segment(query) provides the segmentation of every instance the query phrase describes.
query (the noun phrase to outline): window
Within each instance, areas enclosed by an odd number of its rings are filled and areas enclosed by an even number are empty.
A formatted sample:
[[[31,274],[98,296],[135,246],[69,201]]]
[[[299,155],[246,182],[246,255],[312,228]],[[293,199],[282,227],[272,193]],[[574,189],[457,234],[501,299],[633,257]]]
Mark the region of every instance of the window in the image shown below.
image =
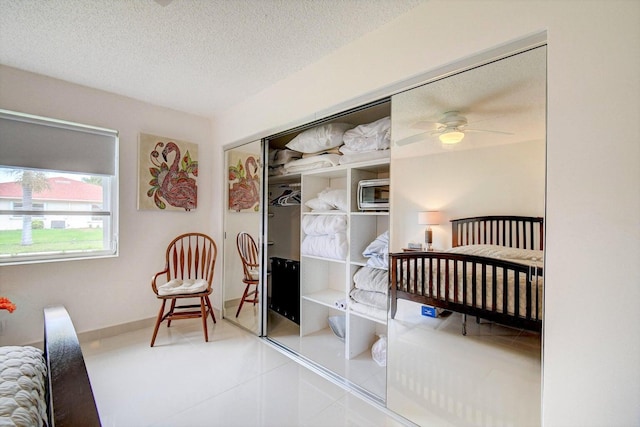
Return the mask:
[[[0,265],[110,256],[117,255],[118,218],[117,195],[118,135],[116,131],[2,110],[0,110]]]
[[[13,202],[13,210],[16,211],[16,216],[21,216],[21,212],[20,211],[24,210],[22,201],[15,201],[17,202]],[[35,203],[35,201],[32,205],[31,210],[36,211],[44,211],[44,204],[42,203]],[[38,214],[38,217],[42,217],[42,214]],[[36,214],[33,215],[36,216]]]

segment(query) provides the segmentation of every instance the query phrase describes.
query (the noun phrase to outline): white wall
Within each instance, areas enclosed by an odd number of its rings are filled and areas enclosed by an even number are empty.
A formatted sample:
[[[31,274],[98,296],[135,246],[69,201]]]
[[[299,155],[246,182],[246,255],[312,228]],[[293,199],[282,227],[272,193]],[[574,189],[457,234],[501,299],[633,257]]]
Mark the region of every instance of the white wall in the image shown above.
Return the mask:
[[[486,147],[478,149],[449,151],[426,156],[393,158],[391,163],[393,208],[391,250],[400,251],[408,242],[423,243],[425,226],[418,224],[418,211],[435,210],[441,212],[442,222],[433,228],[433,246],[437,249],[449,249],[452,240],[450,219],[487,215],[509,215],[544,216],[545,164],[545,141],[533,141],[521,143]]]
[[[21,344],[43,340],[42,307],[54,304],[65,304],[78,331],[88,331],[156,316],[160,306],[151,289],[150,277],[164,267],[164,251],[168,242],[178,234],[192,230],[210,233],[217,243],[221,254],[220,227],[213,227],[213,217],[221,213],[213,210],[212,200],[220,200],[221,196],[213,193],[211,182],[215,178],[222,179],[223,173],[214,167],[214,151],[211,145],[211,120],[154,106],[111,94],[6,67],[0,65],[0,108],[18,111],[118,130],[120,149],[120,191],[119,198],[120,220],[120,255],[116,258],[61,262],[0,267],[0,295],[9,296],[18,306],[13,314],[1,313],[6,322],[5,334],[0,337],[0,344]],[[139,131],[199,143],[199,180],[198,209],[189,213],[137,211],[137,143]],[[215,281],[220,281],[221,263],[217,263]],[[214,293],[214,305],[220,307],[220,292]]]
[[[214,119],[214,140],[223,145],[300,121],[350,100],[419,74],[428,73],[525,36],[546,32],[548,43],[548,128],[546,225],[547,246],[543,390],[543,421],[545,426],[637,425],[640,419],[640,270],[636,267],[640,254],[640,193],[637,186],[640,181],[640,78],[640,1],[515,1],[433,1],[356,41]]]

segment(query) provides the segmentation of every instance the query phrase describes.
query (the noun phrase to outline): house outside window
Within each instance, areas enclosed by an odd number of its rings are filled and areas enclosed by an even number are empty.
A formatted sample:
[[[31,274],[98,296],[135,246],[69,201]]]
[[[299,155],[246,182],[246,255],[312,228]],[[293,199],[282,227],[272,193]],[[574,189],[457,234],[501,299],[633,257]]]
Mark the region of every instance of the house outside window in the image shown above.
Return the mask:
[[[118,139],[116,131],[17,113],[0,109],[0,265],[114,256],[118,253],[117,165]]]
[[[17,217],[21,215],[20,212],[23,208],[23,204],[20,200],[19,202],[13,202],[13,210],[19,212],[16,212]],[[37,211],[43,211],[44,209],[44,204],[42,203],[33,203],[32,206],[32,210]],[[0,190],[0,194],[2,194],[2,190]],[[0,183],[0,186],[2,186],[2,183]],[[42,217],[41,215],[38,217]],[[1,227],[0,225],[0,229],[2,229]]]

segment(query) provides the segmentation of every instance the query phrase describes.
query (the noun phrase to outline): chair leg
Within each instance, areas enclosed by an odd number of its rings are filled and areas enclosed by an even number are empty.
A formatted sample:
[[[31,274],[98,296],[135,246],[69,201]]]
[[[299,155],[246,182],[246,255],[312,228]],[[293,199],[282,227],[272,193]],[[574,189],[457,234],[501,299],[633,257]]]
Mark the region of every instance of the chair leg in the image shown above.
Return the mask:
[[[150,347],[153,347],[155,342],[159,327],[162,320],[166,303],[166,299],[164,299],[163,298],[161,307],[159,311],[152,338],[151,342]]]
[[[211,314],[212,319],[214,324],[216,323],[215,314],[210,300],[208,295],[205,297],[207,305]]]
[[[172,300],[171,298],[171,304],[170,308],[169,313],[173,314],[175,307],[177,299],[173,298]],[[167,328],[168,327],[170,327],[172,319],[171,316],[168,316]]]
[[[247,295],[249,288],[250,285],[247,285],[244,290],[243,295],[241,299],[240,304],[236,313],[236,316],[234,317],[238,317],[242,307],[247,297]]]
[[[253,301],[253,305],[255,306],[259,299],[259,295],[258,286],[256,283],[256,287]]]
[[[205,301],[204,297],[201,297],[200,300],[201,311],[201,315],[203,327],[204,332],[205,342],[209,342],[208,341],[207,319],[205,305]]]

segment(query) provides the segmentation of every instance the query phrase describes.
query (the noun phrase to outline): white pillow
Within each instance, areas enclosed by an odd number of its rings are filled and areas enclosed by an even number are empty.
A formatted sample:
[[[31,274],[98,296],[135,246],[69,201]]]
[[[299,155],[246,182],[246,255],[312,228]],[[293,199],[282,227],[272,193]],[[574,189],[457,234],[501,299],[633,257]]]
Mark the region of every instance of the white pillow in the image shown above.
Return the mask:
[[[371,123],[357,126],[353,129],[346,131],[343,136],[344,143],[347,148],[354,151],[384,150],[390,148],[390,130],[391,124],[390,117],[386,117]]]
[[[353,127],[353,125],[344,123],[332,123],[324,125],[320,125],[302,132],[286,145],[287,148],[304,153],[315,153],[337,147],[343,143],[343,136],[345,131]]]
[[[303,156],[301,153],[292,150],[286,149],[281,150],[272,150],[275,151],[272,161],[270,158],[270,166],[282,165],[294,160],[299,159]]]
[[[347,193],[345,189],[332,189],[328,188],[319,193],[318,194],[318,198],[334,206],[338,209],[345,212],[349,211],[349,206],[347,198]]]
[[[335,208],[334,206],[318,198],[314,198],[305,202],[305,206],[306,206],[315,211],[325,211],[334,210]]]

